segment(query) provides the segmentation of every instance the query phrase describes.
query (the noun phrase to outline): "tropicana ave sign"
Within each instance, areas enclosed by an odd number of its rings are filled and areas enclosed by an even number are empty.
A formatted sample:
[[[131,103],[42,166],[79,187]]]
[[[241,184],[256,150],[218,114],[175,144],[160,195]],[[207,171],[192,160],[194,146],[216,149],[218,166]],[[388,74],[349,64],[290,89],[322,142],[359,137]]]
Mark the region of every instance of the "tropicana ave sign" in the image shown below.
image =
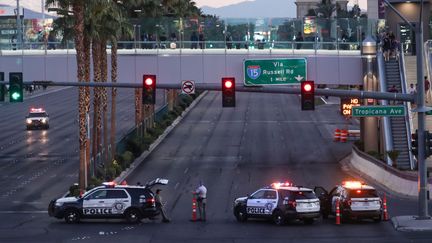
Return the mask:
[[[405,108],[404,106],[358,106],[356,107],[352,107],[352,116],[355,117],[387,117],[404,116],[406,115]]]

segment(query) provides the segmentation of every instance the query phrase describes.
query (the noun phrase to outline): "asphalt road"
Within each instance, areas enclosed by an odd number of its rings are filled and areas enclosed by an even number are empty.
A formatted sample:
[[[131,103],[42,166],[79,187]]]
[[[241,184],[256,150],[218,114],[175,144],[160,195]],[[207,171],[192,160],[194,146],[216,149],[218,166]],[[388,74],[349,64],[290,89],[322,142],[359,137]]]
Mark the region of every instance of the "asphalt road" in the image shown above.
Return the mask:
[[[169,224],[146,220],[137,225],[126,224],[122,221],[88,221],[75,225],[67,225],[62,221],[47,217],[45,210],[47,203],[40,211],[32,209],[26,212],[26,206],[17,211],[1,211],[0,242],[7,242],[217,242],[376,242],[430,242],[432,233],[417,233],[413,234],[396,232],[389,222],[375,223],[366,221],[362,222],[353,222],[338,226],[334,225],[334,219],[322,220],[312,225],[296,223],[281,227],[259,220],[237,223],[232,213],[232,203],[234,198],[243,196],[275,181],[290,181],[298,185],[313,187],[319,185],[329,188],[345,179],[356,179],[355,175],[342,169],[338,162],[350,152],[350,144],[333,143],[333,130],[346,124],[345,120],[338,115],[336,105],[319,106],[315,111],[300,111],[299,98],[291,95],[257,94],[241,93],[237,95],[237,108],[221,108],[221,94],[211,91],[184,119],[160,145],[127,179],[130,184],[147,181],[159,177],[169,178],[170,184],[163,187],[163,197],[167,202],[168,213],[173,221]],[[204,223],[200,222],[189,222],[191,215],[191,192],[197,185],[202,179],[208,188],[208,221]],[[388,197],[389,211],[391,216],[410,214],[416,214],[416,201],[390,196]],[[46,191],[54,190],[51,184],[47,184]],[[8,203],[2,200],[2,208]],[[32,160],[26,159],[27,164]]]
[[[0,136],[0,169],[3,173],[0,177],[0,207],[2,211],[39,210],[46,210],[47,203],[53,198],[63,195],[70,185],[77,182],[79,165],[78,142],[78,93],[77,88],[50,88],[45,92],[39,92],[25,98],[24,103],[2,103],[0,107],[2,118],[0,122],[1,131]],[[117,125],[116,135],[118,140],[134,126],[134,91],[130,89],[118,89],[117,115],[116,119]],[[31,107],[44,107],[50,116],[50,128],[46,130],[26,130],[25,123],[25,118]],[[162,96],[157,100],[162,102]]]

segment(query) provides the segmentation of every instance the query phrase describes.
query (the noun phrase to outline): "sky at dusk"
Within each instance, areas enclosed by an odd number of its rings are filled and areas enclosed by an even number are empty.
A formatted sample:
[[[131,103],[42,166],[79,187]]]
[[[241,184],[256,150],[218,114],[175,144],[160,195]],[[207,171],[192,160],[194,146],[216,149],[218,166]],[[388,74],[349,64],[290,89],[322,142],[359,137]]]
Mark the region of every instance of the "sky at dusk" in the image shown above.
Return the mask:
[[[247,1],[252,1],[250,0],[194,0],[197,4],[198,7],[205,6],[215,7],[219,7],[223,6],[237,3]],[[360,6],[360,8],[365,9],[367,8],[367,0],[358,0],[358,2]],[[355,0],[348,0],[350,1],[350,5],[352,5],[357,1]],[[286,0],[289,1],[296,1],[294,0]]]

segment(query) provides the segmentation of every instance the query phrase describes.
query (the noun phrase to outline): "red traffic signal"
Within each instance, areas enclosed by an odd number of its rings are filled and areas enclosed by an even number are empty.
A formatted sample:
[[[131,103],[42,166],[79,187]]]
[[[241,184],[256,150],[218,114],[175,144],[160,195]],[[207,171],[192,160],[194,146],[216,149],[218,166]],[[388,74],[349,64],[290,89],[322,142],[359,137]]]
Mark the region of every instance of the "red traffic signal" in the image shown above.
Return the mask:
[[[235,97],[235,78],[233,77],[223,77],[222,80],[222,106],[225,107],[235,107],[235,102],[236,104]]]
[[[144,104],[150,104],[154,105],[156,100],[156,75],[150,75],[147,74],[143,75],[143,83],[142,102]]]
[[[302,81],[301,84],[301,109],[304,110],[314,110],[315,106],[315,97],[314,93],[315,89],[314,85],[314,81]]]

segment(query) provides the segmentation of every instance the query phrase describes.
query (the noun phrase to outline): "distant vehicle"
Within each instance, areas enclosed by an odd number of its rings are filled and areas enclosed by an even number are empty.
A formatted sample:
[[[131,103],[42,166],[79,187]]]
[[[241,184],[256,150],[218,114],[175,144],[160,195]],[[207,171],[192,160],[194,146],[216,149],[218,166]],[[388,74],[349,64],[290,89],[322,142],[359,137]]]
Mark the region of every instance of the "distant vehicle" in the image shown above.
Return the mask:
[[[324,218],[326,218],[330,215],[335,215],[336,205],[336,200],[339,199],[340,210],[342,219],[372,219],[377,222],[382,221],[382,202],[375,188],[358,181],[345,181],[340,185],[335,186],[329,193],[323,187],[316,187],[314,190],[321,202],[321,210]]]
[[[168,184],[168,180],[158,178],[142,186],[117,185],[114,183],[110,182],[86,192],[82,197],[65,197],[53,200],[50,203],[48,209],[49,216],[60,219],[64,218],[67,223],[77,223],[82,219],[99,219],[122,218],[126,219],[129,223],[136,223],[145,218],[152,218],[160,214],[156,207],[155,196],[151,189],[154,185],[164,185]]]
[[[29,113],[26,117],[26,124],[27,130],[33,129],[34,128],[38,128],[49,129],[49,116],[47,112],[42,108],[31,108]]]
[[[293,185],[289,183],[272,183],[271,185],[260,189],[253,193],[252,195],[235,199],[234,204],[234,215],[239,222],[243,222],[250,218],[263,218],[270,219],[277,225],[282,225],[289,220],[301,220],[307,224],[311,224],[315,221],[313,220],[321,217],[320,210],[320,202],[312,189]]]

